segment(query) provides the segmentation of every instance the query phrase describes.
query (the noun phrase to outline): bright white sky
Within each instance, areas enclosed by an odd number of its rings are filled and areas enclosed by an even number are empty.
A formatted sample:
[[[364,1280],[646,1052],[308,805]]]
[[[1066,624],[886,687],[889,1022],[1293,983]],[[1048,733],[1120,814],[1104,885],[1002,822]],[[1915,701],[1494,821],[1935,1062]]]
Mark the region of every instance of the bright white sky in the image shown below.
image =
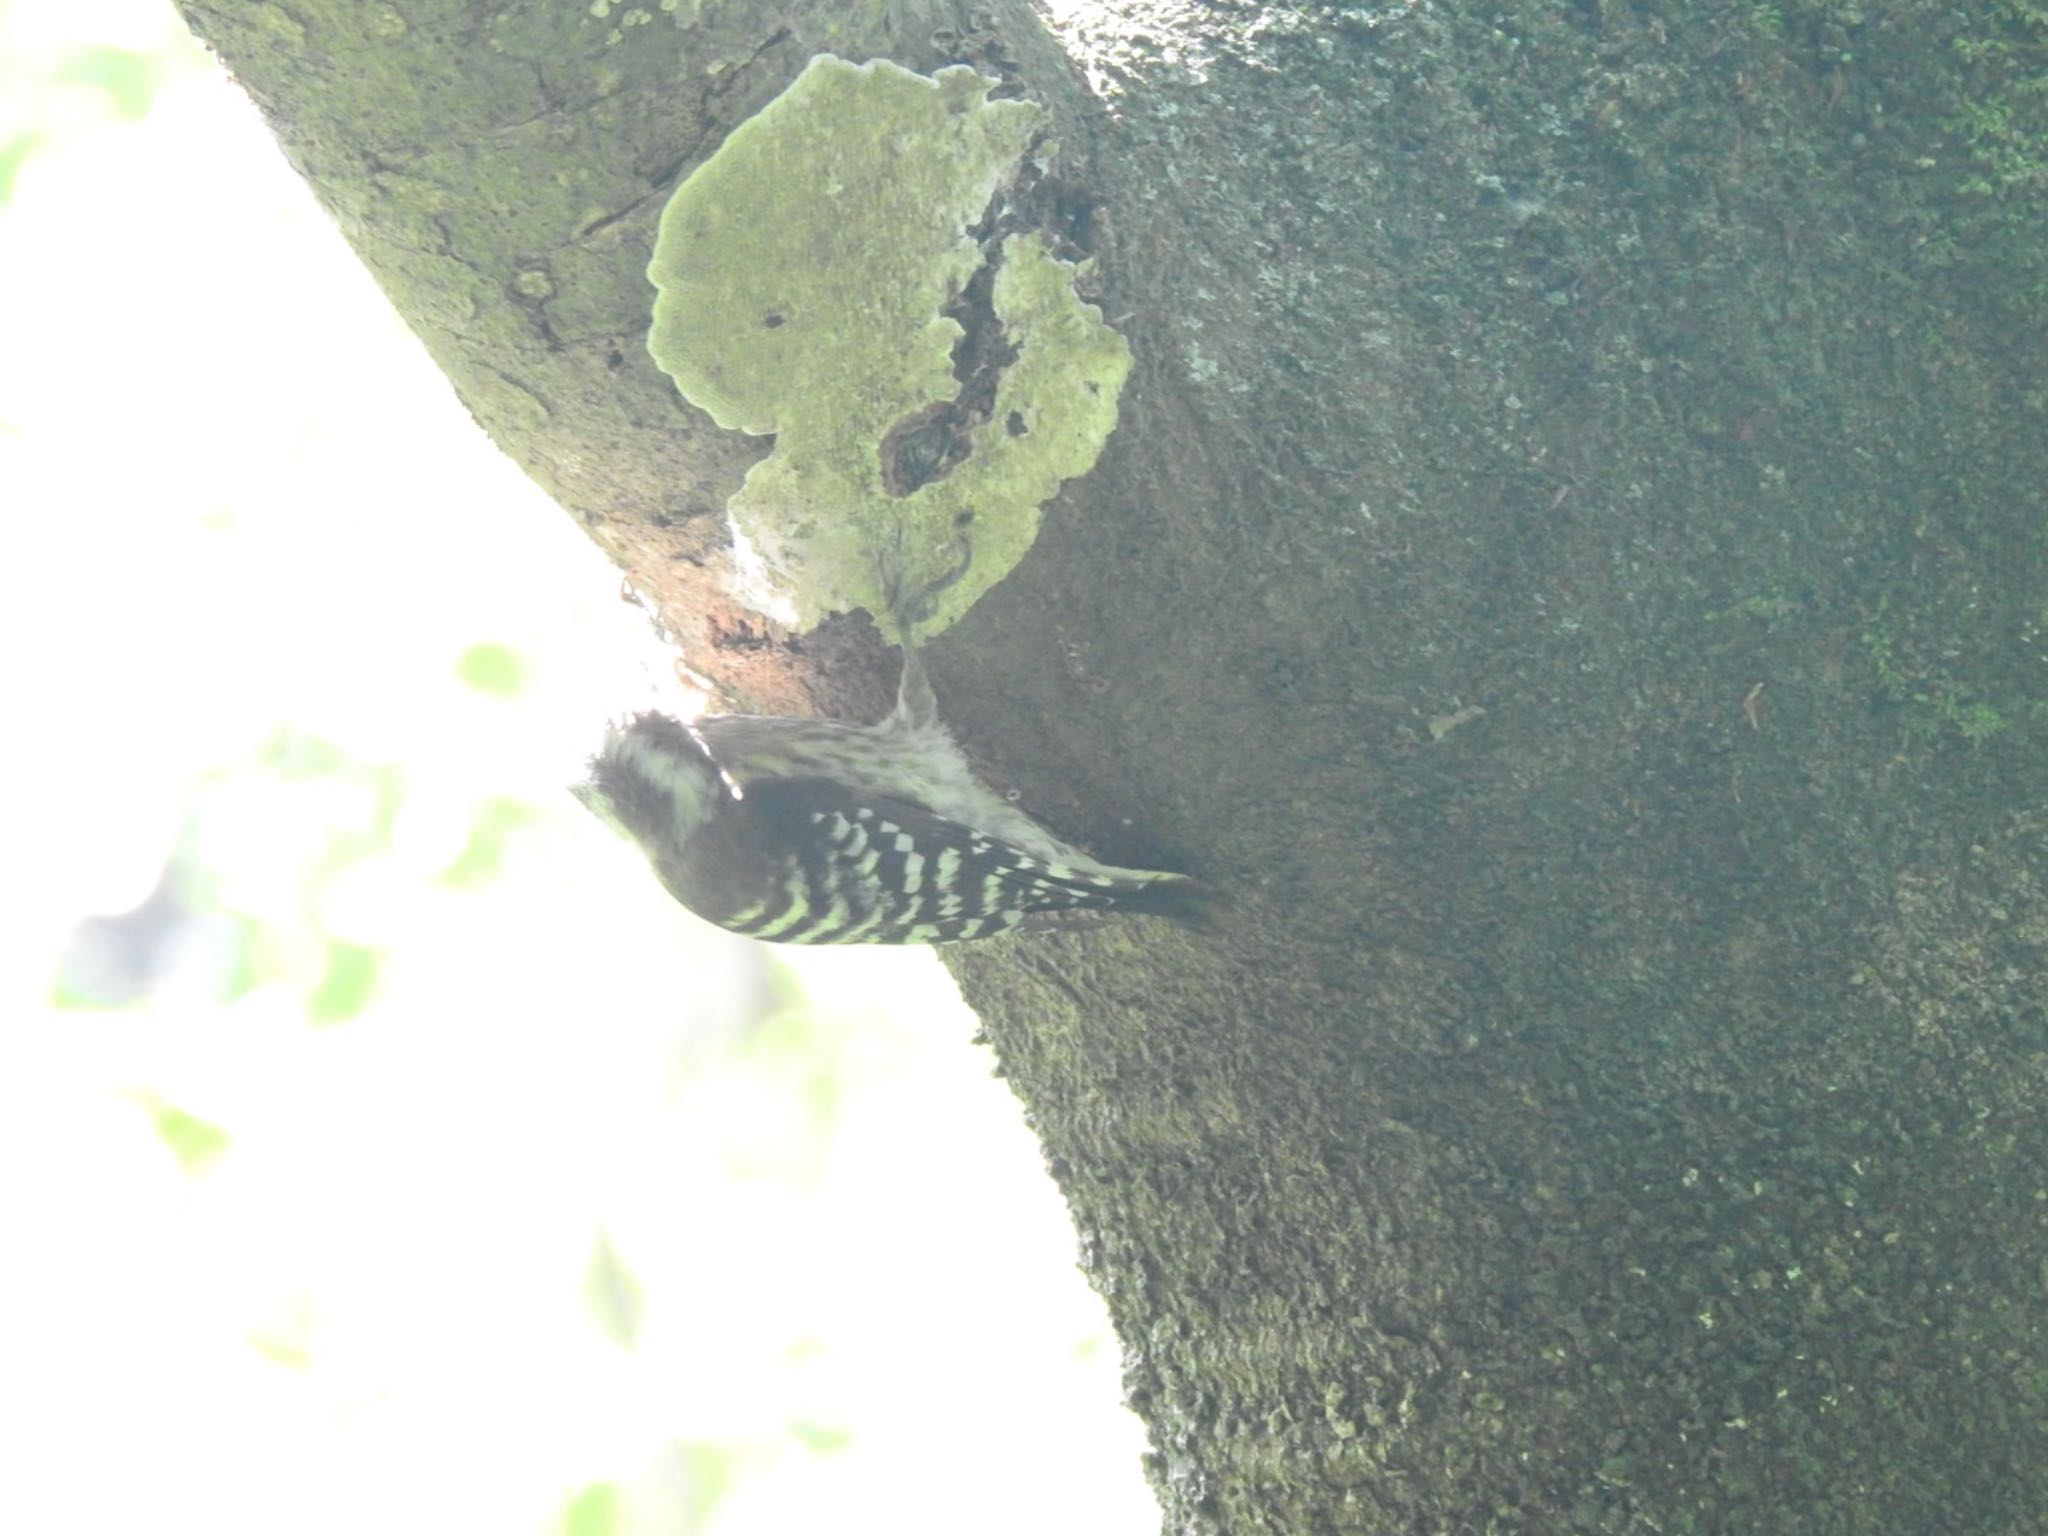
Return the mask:
[[[0,627],[11,727],[0,765],[0,1345],[0,1530],[74,1533],[648,1532],[1137,1533],[1157,1529],[1104,1315],[1076,1272],[1066,1215],[946,976],[928,953],[760,954],[695,924],[562,792],[604,718],[665,670],[609,566],[473,427],[229,85],[189,57],[139,120],[122,120],[79,65],[109,47],[175,61],[176,21],[151,0],[0,0],[0,152],[36,133],[0,218]],[[117,1011],[52,1006],[60,953],[80,916],[133,907],[181,840],[255,937],[250,988],[219,1001],[217,934],[201,925],[185,964],[149,1004]],[[307,1012],[338,947],[375,958],[367,1007],[323,1028]],[[493,805],[519,808],[495,877],[457,884],[445,876]],[[336,772],[282,774],[263,760],[283,729],[334,744]],[[457,664],[480,645],[504,648],[524,681],[509,697],[465,685]],[[227,1138],[182,1164],[156,1123],[172,1107]],[[396,795],[396,825],[380,830],[379,785]]]

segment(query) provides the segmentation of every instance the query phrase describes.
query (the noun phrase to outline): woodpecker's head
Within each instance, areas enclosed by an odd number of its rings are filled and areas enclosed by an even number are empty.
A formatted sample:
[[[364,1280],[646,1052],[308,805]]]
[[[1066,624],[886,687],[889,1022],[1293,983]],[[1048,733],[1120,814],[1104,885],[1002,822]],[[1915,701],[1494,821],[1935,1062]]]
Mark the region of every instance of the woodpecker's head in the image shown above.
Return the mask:
[[[610,728],[598,753],[590,761],[588,778],[571,790],[584,805],[642,847],[659,862],[663,855],[679,858],[718,811],[739,796],[710,754],[696,731],[683,722],[660,712],[646,712]]]

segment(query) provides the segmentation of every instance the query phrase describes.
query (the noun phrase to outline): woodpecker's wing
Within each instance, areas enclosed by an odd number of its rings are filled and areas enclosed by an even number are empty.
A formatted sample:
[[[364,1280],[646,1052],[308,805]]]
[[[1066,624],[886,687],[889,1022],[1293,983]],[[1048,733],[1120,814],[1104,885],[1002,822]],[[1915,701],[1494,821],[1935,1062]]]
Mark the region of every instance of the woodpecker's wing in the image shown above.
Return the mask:
[[[732,839],[735,857],[748,848],[798,850],[778,881],[750,903],[713,912],[686,897],[686,903],[734,931],[767,941],[820,943],[940,943],[993,935],[1040,916],[1069,912],[1174,910],[1183,903],[1167,896],[1167,887],[1192,887],[1183,877],[1139,871],[1133,877],[1109,876],[1045,860],[907,800],[884,796],[856,796],[843,785],[822,779],[768,779],[748,784],[737,815],[715,835]]]

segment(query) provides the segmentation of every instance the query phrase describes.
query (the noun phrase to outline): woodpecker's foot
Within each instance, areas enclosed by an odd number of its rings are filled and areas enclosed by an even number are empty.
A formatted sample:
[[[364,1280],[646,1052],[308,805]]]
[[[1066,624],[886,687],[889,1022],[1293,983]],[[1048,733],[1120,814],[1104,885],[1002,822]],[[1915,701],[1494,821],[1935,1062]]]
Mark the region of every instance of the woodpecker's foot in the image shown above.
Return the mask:
[[[885,599],[890,610],[889,616],[902,636],[909,636],[935,613],[937,597],[959,583],[966,575],[972,564],[971,542],[963,533],[956,536],[952,546],[959,552],[957,562],[949,571],[913,592],[905,589],[902,560],[885,561],[882,576]]]

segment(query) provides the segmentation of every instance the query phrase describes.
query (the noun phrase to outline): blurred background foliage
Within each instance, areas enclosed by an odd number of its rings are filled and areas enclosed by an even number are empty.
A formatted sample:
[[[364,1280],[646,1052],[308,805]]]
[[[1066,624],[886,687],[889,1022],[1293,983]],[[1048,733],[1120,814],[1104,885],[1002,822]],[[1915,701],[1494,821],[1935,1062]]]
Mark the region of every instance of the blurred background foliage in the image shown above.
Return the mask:
[[[605,717],[669,688],[669,666],[597,552],[483,440],[272,146],[256,114],[155,0],[0,0],[0,504],[8,515],[0,614],[15,721],[6,758],[7,944],[0,947],[0,1411],[13,1428],[0,1473],[0,1529],[45,1531],[755,1533],[867,1522],[894,1532],[1142,1531],[1156,1524],[1103,1310],[1073,1268],[1073,1236],[1026,1127],[931,954],[769,952],[697,926],[563,793]]]

